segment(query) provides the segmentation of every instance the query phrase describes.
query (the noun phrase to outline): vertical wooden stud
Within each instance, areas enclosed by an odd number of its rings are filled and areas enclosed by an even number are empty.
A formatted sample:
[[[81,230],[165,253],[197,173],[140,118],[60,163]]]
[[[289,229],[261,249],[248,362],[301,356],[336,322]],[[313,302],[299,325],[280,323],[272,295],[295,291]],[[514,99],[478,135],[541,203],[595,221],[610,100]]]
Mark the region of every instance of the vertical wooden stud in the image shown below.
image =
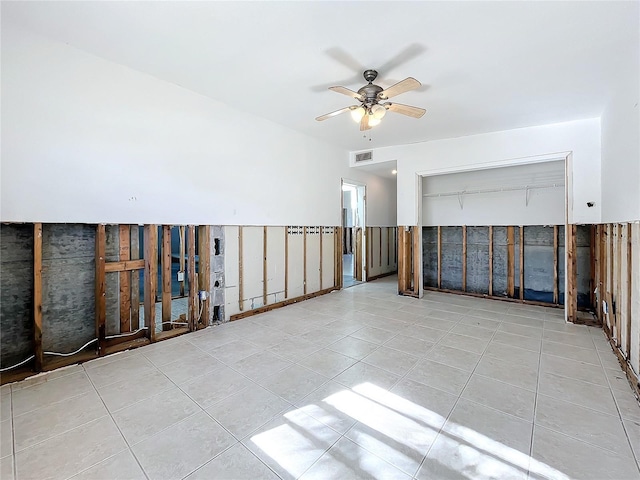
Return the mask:
[[[382,227],[378,227],[379,233],[379,267],[382,267]]]
[[[595,293],[596,263],[596,226],[591,224],[590,229],[590,263],[589,286],[589,290],[590,304],[592,307],[595,306]]]
[[[131,273],[131,293],[130,297],[131,301],[131,329],[134,331],[140,328],[139,318],[140,304],[140,270],[133,270]],[[137,260],[140,258],[139,239],[139,225],[129,225],[130,247],[130,256],[132,260]]]
[[[524,226],[520,226],[519,233],[519,245],[520,249],[519,256],[519,281],[520,285],[519,290],[519,297],[522,302],[524,299],[524,239]]]
[[[150,341],[154,342],[156,337],[155,312],[155,306],[157,283],[157,277],[158,255],[157,251],[158,239],[158,229],[156,224],[149,224],[144,226],[144,257],[145,261],[144,280],[144,311],[145,325],[147,328],[147,335]]]
[[[617,234],[617,276],[617,280],[615,302],[615,313],[617,332],[616,345],[621,348],[622,334],[622,313],[626,306],[622,302],[622,292],[623,288],[622,284],[623,278],[623,261],[622,257],[623,231],[623,224],[616,224]]]
[[[489,232],[488,231],[489,236],[489,261],[488,259],[489,267],[489,278],[488,295],[493,297],[493,226],[488,226]]]
[[[398,290],[399,294],[404,294],[407,288],[406,283],[406,276],[405,251],[406,243],[404,240],[405,236],[405,232],[404,227],[399,226],[398,230]]]
[[[34,286],[33,294],[34,308],[34,343],[35,371],[41,373],[44,361],[43,357],[42,338],[42,316],[43,312],[42,305],[42,234],[43,232],[42,223],[34,223],[34,235],[33,239],[34,245],[34,260],[33,264]],[[97,284],[98,275],[96,275],[96,295],[98,292],[98,282]]]
[[[467,264],[467,230],[466,225],[462,227],[462,291],[466,291]]]
[[[285,225],[284,230],[284,293],[285,299],[289,298],[288,297],[288,262],[289,258],[288,251],[288,244],[289,232],[288,234],[289,227]]]
[[[180,296],[185,297],[185,289],[186,269],[186,241],[185,237],[186,233],[186,229],[185,226],[179,226],[179,253],[180,257],[179,262],[179,268],[182,273],[183,271],[183,279],[180,283]]]
[[[437,283],[438,289],[441,289],[442,269],[442,243],[441,226],[438,226],[437,229]]]
[[[194,225],[188,225],[187,246],[187,260],[188,282],[189,289],[188,308],[188,320],[190,331],[194,331],[197,325],[198,307],[197,291],[198,283],[196,276],[196,262],[195,258],[196,254],[196,231]]]
[[[627,245],[626,268],[626,313],[626,329],[627,333],[626,338],[626,354],[628,359],[631,354],[631,335],[632,313],[632,226],[630,222],[626,227],[627,233]]]
[[[307,228],[305,225],[303,228],[303,292],[306,296],[307,292]]]
[[[131,332],[131,271],[119,272],[120,316],[120,333]],[[130,225],[119,225],[119,261],[125,261],[130,260]]]
[[[267,297],[268,293],[267,278],[268,274],[267,261],[267,226],[263,226],[263,305],[267,306]]]
[[[323,235],[324,227],[320,226],[319,229],[320,236],[319,239],[319,285],[320,290],[323,290]]]
[[[238,230],[238,259],[239,265],[238,288],[238,294],[239,310],[243,311],[244,307],[243,296],[243,227],[239,225]]]
[[[422,282],[422,278],[420,278],[422,260],[421,251],[421,227],[417,226],[412,227],[413,233],[413,243],[412,247],[413,261],[413,289],[414,295],[418,296],[420,291]]]
[[[392,227],[388,227],[386,228],[387,234],[387,266],[390,267],[391,265],[391,259],[390,255],[392,230]]]
[[[514,276],[515,272],[515,249],[514,245],[515,239],[513,226],[508,226],[507,229],[507,294],[509,298],[514,298],[515,288]]]
[[[553,303],[557,305],[559,301],[558,268],[558,226],[554,224],[553,229],[553,269],[554,267],[553,276]]]
[[[363,270],[362,266],[363,254],[362,247],[363,249],[363,228],[359,227],[354,228],[355,232],[355,241],[354,262],[355,274],[354,276],[356,280],[361,281],[363,280],[362,274]]]
[[[105,275],[106,247],[105,224],[97,225],[95,241],[96,241],[95,256],[95,307],[96,335],[98,339],[98,347],[99,355],[103,355],[106,341],[106,288]]]
[[[338,286],[341,290],[343,287],[343,273],[344,269],[343,260],[343,228],[343,226],[336,227],[337,231],[337,244],[336,251],[338,256],[337,259],[338,265],[337,263]]]
[[[567,308],[567,317],[570,322],[575,323],[577,316],[577,280],[576,243],[577,225],[566,225],[566,232],[567,254],[567,291],[565,292],[565,296]]]
[[[171,320],[171,303],[172,305],[171,292],[172,279],[171,272],[171,225],[163,225],[162,230],[162,247],[161,260],[162,272],[161,276],[162,280],[162,314],[163,330],[169,329]]]
[[[208,225],[200,225],[198,229],[198,289],[210,293],[211,267],[211,227]],[[209,325],[210,313],[210,296],[202,304],[202,310],[199,322],[196,328],[205,328]]]

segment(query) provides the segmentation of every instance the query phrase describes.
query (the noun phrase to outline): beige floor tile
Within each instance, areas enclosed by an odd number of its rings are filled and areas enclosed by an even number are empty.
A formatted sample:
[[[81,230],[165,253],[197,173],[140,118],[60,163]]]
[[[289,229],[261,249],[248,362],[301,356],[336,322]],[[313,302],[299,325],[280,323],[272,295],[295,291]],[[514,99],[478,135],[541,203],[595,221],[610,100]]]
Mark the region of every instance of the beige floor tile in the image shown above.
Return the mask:
[[[99,397],[95,391],[91,391],[64,401],[40,408],[37,415],[28,413],[14,418],[15,447],[18,452],[37,443],[97,419],[107,414],[107,411]]]
[[[408,480],[412,478],[352,441],[343,437],[308,470],[302,475],[301,480],[309,480],[316,479],[320,480],[333,479],[337,480],[350,479],[370,478]]]
[[[0,422],[0,459],[5,457],[13,454],[13,436],[12,421],[13,420],[10,419]]]
[[[601,365],[600,359],[596,350],[569,345],[547,340],[543,340],[542,353],[545,354],[558,356],[560,357],[592,364],[597,366]]]
[[[618,416],[610,416],[591,409],[543,395],[538,395],[537,400],[535,420],[536,424],[601,448],[607,449],[626,456],[633,456],[630,445]]]
[[[113,413],[113,418],[130,446],[146,439],[199,411],[199,406],[177,387],[173,387],[154,396],[124,408]]]
[[[249,437],[243,440],[243,444],[283,479],[296,479],[314,463],[340,438],[340,434],[336,432],[329,427],[299,410],[293,410],[266,424]]]
[[[164,364],[158,367],[159,371],[163,373],[170,381],[176,384],[181,384],[186,383],[198,377],[208,373],[220,367],[222,362],[196,348],[192,348],[190,352],[180,359],[173,362]]]
[[[156,367],[142,355],[135,355],[123,356],[105,364],[100,364],[86,369],[87,374],[97,389],[122,381],[138,379],[157,371]]]
[[[236,440],[217,423],[204,412],[200,412],[170,427],[132,447],[133,452],[150,480],[160,480],[182,478],[195,471],[224,450],[235,444]]]
[[[299,365],[293,365],[283,370],[258,381],[260,385],[289,402],[294,403],[307,395],[330,379]]]
[[[538,392],[555,398],[573,403],[611,415],[617,415],[616,406],[611,391],[609,388],[565,377],[561,377],[553,374],[541,373],[540,375]]]
[[[2,387],[9,387],[9,389],[5,389],[0,397],[0,421],[4,421],[10,419],[12,415],[12,398],[11,394],[10,385],[6,385]]]
[[[258,479],[265,480],[277,480],[280,478],[254,455],[242,444],[236,444],[187,477],[186,480],[209,480],[214,479],[254,480]]]
[[[82,471],[126,449],[126,444],[116,426],[109,416],[104,416],[92,422],[50,438],[39,444],[18,452],[16,456],[17,477],[24,480],[39,479],[65,479]]]
[[[254,381],[261,379],[280,371],[292,365],[292,362],[288,361],[269,351],[262,351],[231,364],[230,367]]]
[[[299,364],[307,368],[328,378],[332,378],[339,374],[357,362],[357,360],[355,359],[327,349],[322,349],[306,357],[299,361]]]
[[[419,357],[418,357],[389,348],[382,346],[363,359],[362,362],[383,369],[396,375],[403,376],[419,361]]]
[[[462,397],[511,415],[518,417],[528,422],[533,422],[535,399],[535,392],[527,390],[505,383],[489,378],[478,375],[473,375],[462,393]]]
[[[356,338],[380,345],[384,343],[394,337],[397,333],[392,332],[378,328],[368,326],[360,329],[355,332],[351,333],[350,336]]]
[[[138,379],[129,379],[98,389],[98,392],[108,409],[112,412],[119,410],[132,404],[148,398],[175,387],[175,386],[164,374],[159,371],[152,371]]]
[[[70,478],[69,480],[145,480],[146,478],[140,466],[129,449],[127,449],[119,453]]]
[[[240,440],[285,410],[292,408],[291,404],[260,386],[256,385],[219,401],[205,411],[237,438]]]
[[[0,459],[0,477],[4,480],[14,480],[14,467],[13,462],[14,464],[13,456],[8,456]]]
[[[568,359],[552,355],[542,354],[540,368],[541,373],[557,375],[583,381],[606,387],[608,386],[607,380],[604,369],[600,366],[589,363]]]
[[[428,353],[435,343],[414,338],[403,335],[398,335],[383,344],[387,348],[391,348],[418,357],[422,357],[428,354]]]
[[[180,386],[181,390],[185,392],[190,397],[203,408],[205,408],[247,387],[251,387],[254,383],[242,375],[229,367],[221,366],[219,368],[209,373]]]
[[[263,350],[263,348],[250,343],[238,340],[239,341],[234,341],[213,349],[208,352],[211,355],[222,362],[228,365],[248,357]]]
[[[462,334],[449,333],[439,341],[439,345],[450,347],[480,355],[482,354],[490,342],[490,340],[473,337]]]
[[[533,366],[522,364],[512,364],[490,356],[483,356],[473,373],[487,377],[535,392],[537,388],[538,374],[538,370],[537,365]]]
[[[348,387],[353,388],[359,385],[369,383],[385,389],[391,389],[395,383],[399,380],[400,376],[365,363],[359,362],[334,378],[335,381]]]
[[[557,478],[564,479],[575,478],[599,480],[604,478],[615,479],[635,480],[640,479],[640,472],[636,463],[632,458],[593,446],[537,425],[534,431],[532,457],[530,464],[530,479],[544,479]],[[568,456],[567,452],[572,452]]]
[[[422,360],[405,376],[407,378],[429,386],[434,387],[455,395],[460,395],[464,387],[471,376],[470,372],[429,360]]]
[[[16,416],[24,414],[45,406],[50,405],[87,392],[95,391],[87,375],[82,371],[69,375],[59,377],[43,383],[39,383],[33,386],[26,388],[18,389],[12,394],[13,408],[13,415]]]
[[[378,348],[379,348],[379,345],[349,336],[342,339],[328,346],[328,349],[355,359],[360,360]]]
[[[480,355],[467,351],[438,344],[426,356],[427,359],[470,372],[474,370],[481,357]]]
[[[349,388],[334,381],[330,381],[323,385],[295,403],[300,411],[312,417],[342,434],[346,433],[355,423],[355,419],[332,403],[334,399],[349,394]]]

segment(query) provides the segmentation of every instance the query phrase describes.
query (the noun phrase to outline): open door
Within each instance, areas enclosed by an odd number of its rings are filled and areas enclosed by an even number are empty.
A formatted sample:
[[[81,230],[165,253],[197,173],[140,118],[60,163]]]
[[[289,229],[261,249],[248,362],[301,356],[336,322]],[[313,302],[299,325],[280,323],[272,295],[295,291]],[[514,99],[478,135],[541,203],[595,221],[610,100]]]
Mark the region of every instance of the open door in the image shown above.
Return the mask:
[[[365,192],[365,185],[343,180],[341,192],[342,218],[343,235],[342,242],[343,246],[342,255],[343,287],[346,288],[357,284],[366,281],[366,253],[364,245],[366,245],[365,210],[366,197]]]

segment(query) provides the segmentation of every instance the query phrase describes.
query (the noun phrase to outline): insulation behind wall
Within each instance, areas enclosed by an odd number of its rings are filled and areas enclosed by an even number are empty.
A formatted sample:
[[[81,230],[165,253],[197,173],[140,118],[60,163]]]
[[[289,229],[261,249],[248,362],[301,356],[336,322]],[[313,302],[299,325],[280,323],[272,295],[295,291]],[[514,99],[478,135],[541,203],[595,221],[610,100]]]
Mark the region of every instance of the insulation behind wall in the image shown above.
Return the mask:
[[[507,297],[507,281],[508,275],[507,268],[508,262],[507,239],[507,227],[497,226],[493,228],[493,295]]]
[[[475,293],[488,294],[489,276],[489,231],[488,227],[467,227],[467,268],[466,291]]]
[[[42,266],[43,316],[43,350],[65,353],[73,351],[95,337],[95,226],[82,224],[44,224],[43,229]]]
[[[9,224],[0,226],[0,330],[1,334],[0,353],[0,367],[4,368],[15,364],[32,355],[33,345],[33,242],[34,227],[30,224]]]
[[[462,290],[462,231],[461,227],[441,227],[442,242],[441,263],[442,264],[441,271],[441,285],[443,289]]]

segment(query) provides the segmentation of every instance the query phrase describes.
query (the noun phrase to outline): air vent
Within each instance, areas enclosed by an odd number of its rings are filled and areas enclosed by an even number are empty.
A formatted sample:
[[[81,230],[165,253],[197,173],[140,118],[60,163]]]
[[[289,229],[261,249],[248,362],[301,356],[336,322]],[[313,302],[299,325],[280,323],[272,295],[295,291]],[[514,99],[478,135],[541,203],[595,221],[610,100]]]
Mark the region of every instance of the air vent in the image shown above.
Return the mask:
[[[355,161],[356,163],[366,161],[372,160],[372,151],[368,151],[368,152],[357,153],[355,156]]]

